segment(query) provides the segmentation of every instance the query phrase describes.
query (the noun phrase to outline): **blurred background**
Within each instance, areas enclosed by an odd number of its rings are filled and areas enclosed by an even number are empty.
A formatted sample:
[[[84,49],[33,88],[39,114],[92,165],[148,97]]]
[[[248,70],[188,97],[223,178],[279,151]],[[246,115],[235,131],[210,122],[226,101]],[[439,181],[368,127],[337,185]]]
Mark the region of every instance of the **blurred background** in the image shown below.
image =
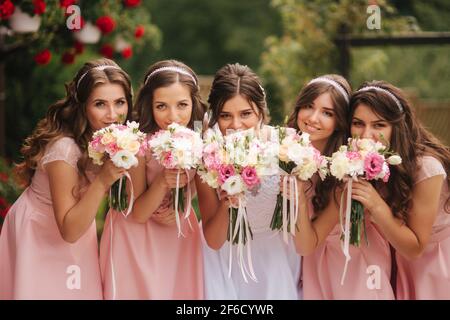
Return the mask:
[[[203,96],[206,101],[212,76],[223,64],[237,62],[249,66],[260,75],[266,89],[273,123],[280,124],[292,109],[295,98],[302,86],[313,77],[327,73],[339,73],[347,76],[355,90],[364,80],[383,79],[405,89],[426,126],[448,145],[450,140],[448,127],[450,116],[450,0],[409,1],[395,0],[317,0],[313,1],[299,0],[144,0],[0,0],[0,210],[4,211],[20,192],[12,180],[10,174],[11,164],[20,160],[19,149],[25,137],[29,135],[50,104],[63,97],[65,93],[64,83],[69,82],[85,61],[102,56],[114,59],[132,76],[135,93],[139,89],[145,70],[159,59],[178,59],[192,67],[200,77]],[[72,18],[77,14],[70,5],[78,5],[82,30],[70,30],[70,25],[77,24]],[[353,42],[349,39],[364,39],[378,37],[388,40]]]

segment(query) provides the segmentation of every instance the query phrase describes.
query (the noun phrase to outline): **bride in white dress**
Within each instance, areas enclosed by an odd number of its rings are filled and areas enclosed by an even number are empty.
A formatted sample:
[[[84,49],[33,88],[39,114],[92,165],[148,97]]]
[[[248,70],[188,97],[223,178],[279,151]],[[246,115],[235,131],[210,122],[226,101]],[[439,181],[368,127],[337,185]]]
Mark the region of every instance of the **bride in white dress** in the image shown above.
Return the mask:
[[[249,224],[253,234],[251,241],[251,257],[254,271],[257,281],[250,279],[246,282],[236,261],[237,253],[237,245],[232,246],[233,262],[231,266],[231,277],[229,277],[229,264],[230,244],[227,240],[227,235],[229,223],[229,199],[224,192],[218,196],[216,191],[204,183],[196,175],[196,183],[204,237],[203,253],[204,261],[205,299],[301,299],[300,281],[301,267],[301,258],[296,252],[292,238],[287,244],[283,241],[281,233],[270,230],[270,225],[279,191],[279,183],[280,179],[278,175],[264,176],[257,194],[248,193],[246,205]],[[268,120],[268,112],[265,100],[265,93],[257,77],[249,67],[236,64],[228,64],[217,72],[213,82],[209,99],[211,115],[210,126],[218,125],[223,135],[229,130],[243,130],[253,128]]]

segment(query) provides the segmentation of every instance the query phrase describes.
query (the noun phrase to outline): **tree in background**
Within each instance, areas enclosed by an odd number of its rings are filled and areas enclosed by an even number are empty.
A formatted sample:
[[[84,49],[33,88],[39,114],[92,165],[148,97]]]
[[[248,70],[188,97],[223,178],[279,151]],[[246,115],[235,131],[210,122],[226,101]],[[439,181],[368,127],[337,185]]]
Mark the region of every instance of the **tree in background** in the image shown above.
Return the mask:
[[[6,147],[8,156],[15,156],[24,137],[30,133],[38,118],[43,116],[49,104],[60,98],[64,93],[63,83],[67,82],[86,59],[77,61],[77,56],[82,54],[88,59],[101,55],[114,59],[130,59],[134,50],[144,47],[158,49],[160,42],[160,30],[151,22],[149,11],[142,8],[141,0],[13,0],[0,0],[0,155],[4,153],[4,134],[5,122],[8,123]],[[6,103],[2,99],[6,91]],[[4,114],[6,108],[6,122]]]
[[[430,45],[423,46],[355,48],[352,52],[353,66],[351,74],[351,78],[354,84],[358,85],[366,79],[383,79],[405,88],[411,88],[415,97],[435,100],[432,103],[449,104],[450,94],[448,87],[450,80],[450,60],[448,60],[450,45]],[[392,4],[398,9],[399,14],[404,15],[414,16],[422,31],[450,31],[450,2],[446,0],[432,0],[428,1],[414,0],[409,1],[391,0]],[[450,134],[446,140],[450,142]]]
[[[264,48],[264,39],[270,35],[280,35],[281,27],[281,22],[279,14],[270,4],[270,0],[248,0],[244,1],[228,0],[172,0],[168,1],[150,0],[144,4],[154,14],[154,21],[162,31],[164,39],[161,49],[154,57],[154,59],[162,59],[173,58],[181,60],[189,65],[199,74],[213,75],[223,64],[238,62],[257,70],[260,64],[260,55]]]
[[[330,73],[338,73],[339,57],[339,52],[334,40],[344,25],[351,34],[375,33],[380,32],[384,33],[408,31],[418,28],[413,18],[400,16],[396,13],[396,9],[386,1],[380,0],[375,2],[380,6],[383,17],[381,30],[368,30],[366,26],[368,1],[364,0],[318,0],[314,1],[300,0],[272,0],[272,4],[281,14],[283,26],[283,33],[281,37],[274,36],[268,37],[266,41],[266,48],[261,57],[262,61],[261,72],[265,79],[268,86],[273,120],[280,123],[291,110],[300,88],[309,80],[321,74]],[[364,57],[369,69],[380,63],[380,57],[378,52],[371,51]]]

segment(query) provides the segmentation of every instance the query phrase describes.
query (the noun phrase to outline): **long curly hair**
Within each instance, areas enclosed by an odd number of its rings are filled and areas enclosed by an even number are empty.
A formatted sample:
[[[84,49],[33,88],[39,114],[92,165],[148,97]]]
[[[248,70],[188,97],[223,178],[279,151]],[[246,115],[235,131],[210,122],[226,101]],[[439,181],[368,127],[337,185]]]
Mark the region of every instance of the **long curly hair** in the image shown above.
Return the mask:
[[[237,95],[241,95],[246,98],[250,105],[255,104],[262,118],[261,121],[266,124],[270,121],[269,110],[267,106],[265,92],[257,75],[248,66],[237,63],[233,64],[228,64],[219,69],[215,75],[212,85],[208,100],[210,106],[211,118],[209,124],[211,127],[218,122],[219,117],[225,103],[230,99]]]
[[[340,146],[346,143],[348,137],[349,119],[348,121],[349,106],[342,94],[332,85],[326,82],[319,81],[307,84],[302,88],[296,100],[294,109],[287,122],[287,126],[300,131],[297,121],[298,115],[301,109],[311,105],[316,98],[325,93],[329,93],[334,107],[334,113],[336,120],[336,127],[327,142],[322,154],[326,156],[331,156],[333,152],[337,151]],[[331,195],[335,195],[335,189],[339,182],[333,177],[329,176],[323,181],[319,180],[316,185],[315,190],[315,194],[312,200],[315,212],[318,213],[324,209],[329,203]],[[351,86],[345,78],[339,75],[333,74],[328,74],[320,76],[334,81],[343,88],[349,97],[351,94]]]
[[[450,151],[448,147],[444,145],[430,132],[425,128],[417,118],[414,111],[402,90],[387,82],[383,81],[373,81],[363,83],[359,89],[369,86],[374,86],[387,90],[397,98],[401,104],[403,111],[399,108],[394,100],[388,94],[372,89],[365,91],[356,91],[351,98],[350,103],[350,122],[359,104],[363,104],[371,108],[374,113],[392,125],[392,131],[389,148],[400,155],[402,159],[402,164],[392,167],[390,179],[387,184],[387,198],[385,199],[390,205],[395,215],[407,222],[408,212],[412,204],[412,192],[414,184],[414,178],[421,165],[419,161],[420,157],[427,155],[433,156],[441,162],[447,173],[446,183],[450,185],[450,178],[448,174],[450,166]],[[449,199],[447,199],[445,207],[447,212]]]
[[[109,83],[113,83],[121,85],[124,90],[126,99],[128,104],[128,113],[127,118],[130,118],[132,107],[132,90],[130,78],[126,72],[121,69],[114,61],[104,58],[85,63],[70,83],[65,84],[66,92],[65,98],[55,103],[48,108],[45,118],[39,121],[35,129],[31,135],[26,138],[21,150],[23,161],[17,164],[14,169],[16,178],[21,186],[26,187],[30,184],[33,176],[45,151],[47,145],[61,137],[68,137],[73,138],[83,154],[77,164],[80,173],[84,175],[88,160],[87,147],[93,133],[88,121],[86,112],[87,102],[94,88],[99,85]],[[92,69],[99,66],[113,66],[117,68],[106,68],[102,70]]]
[[[136,110],[136,115],[132,116],[140,123],[140,128],[143,132],[152,134],[160,129],[157,124],[154,118],[152,105],[154,92],[157,88],[166,87],[178,82],[185,86],[189,89],[193,106],[190,120],[188,124],[189,128],[193,129],[194,125],[194,121],[201,120],[207,108],[206,104],[201,99],[197,76],[193,70],[182,62],[175,60],[163,60],[152,65],[145,74],[143,83],[138,93],[135,106]],[[183,69],[193,77],[195,81],[188,75],[172,70],[164,70],[156,73],[149,77],[152,72],[162,67],[175,67]]]

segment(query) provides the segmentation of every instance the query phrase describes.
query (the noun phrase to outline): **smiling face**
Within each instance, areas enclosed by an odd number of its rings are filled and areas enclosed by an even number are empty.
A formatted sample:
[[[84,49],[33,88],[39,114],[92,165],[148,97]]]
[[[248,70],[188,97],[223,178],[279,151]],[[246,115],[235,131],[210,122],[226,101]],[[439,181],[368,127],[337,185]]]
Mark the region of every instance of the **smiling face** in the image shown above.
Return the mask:
[[[125,119],[128,111],[128,104],[125,95],[125,91],[121,85],[113,83],[98,84],[92,91],[87,101],[86,112],[88,121],[93,131],[95,131],[105,127],[113,123],[117,123],[121,119]]]
[[[297,117],[297,127],[303,132],[310,134],[310,139],[313,145],[319,150],[323,150],[329,138],[333,133],[336,127],[336,122],[333,102],[329,93],[324,93],[320,95],[309,105],[302,106],[299,111]]]
[[[187,126],[189,123],[191,118],[193,105],[189,88],[181,83],[177,82],[165,87],[161,87],[156,89],[153,94],[152,108],[154,119],[160,129],[166,129],[170,124],[174,122],[180,125]]]
[[[257,108],[254,102],[251,103],[241,95],[239,94],[231,98],[225,102],[221,111],[219,115],[218,122],[219,127],[223,135],[227,134],[227,130],[244,130],[252,128],[257,126],[260,121],[260,116],[257,112]]]
[[[357,136],[361,138],[367,138],[382,142],[382,143],[391,142],[392,130],[392,126],[390,123],[373,112],[372,108],[364,104],[360,104],[356,106],[351,125],[351,132],[352,136]]]

